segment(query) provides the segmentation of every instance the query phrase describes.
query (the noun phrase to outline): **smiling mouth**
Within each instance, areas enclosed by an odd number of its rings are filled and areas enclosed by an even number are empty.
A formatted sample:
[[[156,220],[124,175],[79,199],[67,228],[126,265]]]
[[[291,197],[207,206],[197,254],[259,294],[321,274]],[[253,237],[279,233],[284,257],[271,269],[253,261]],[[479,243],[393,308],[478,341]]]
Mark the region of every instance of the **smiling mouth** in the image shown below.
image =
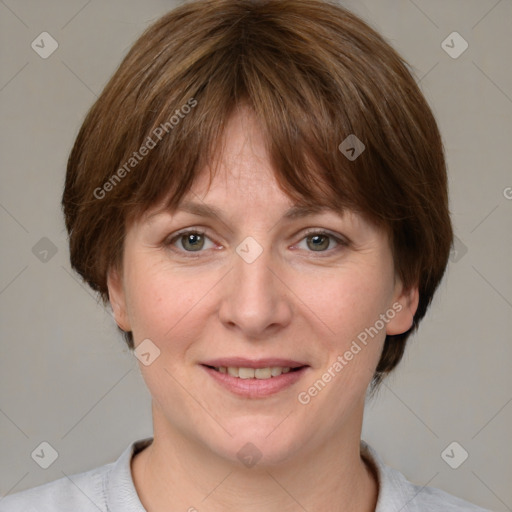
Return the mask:
[[[200,364],[210,376],[215,384],[235,395],[239,397],[254,399],[264,399],[292,387],[304,377],[311,368],[309,365],[299,365],[295,367],[275,366],[263,367],[254,363],[251,363],[260,368],[236,367],[229,367],[215,366],[211,364]],[[218,364],[222,361],[210,361],[214,363]]]
[[[219,373],[226,374],[239,379],[254,379],[263,380],[278,377],[283,374],[297,372],[306,367],[306,365],[293,368],[287,367],[272,367],[258,368],[236,367],[224,367],[222,366],[218,367],[207,365],[202,365]]]

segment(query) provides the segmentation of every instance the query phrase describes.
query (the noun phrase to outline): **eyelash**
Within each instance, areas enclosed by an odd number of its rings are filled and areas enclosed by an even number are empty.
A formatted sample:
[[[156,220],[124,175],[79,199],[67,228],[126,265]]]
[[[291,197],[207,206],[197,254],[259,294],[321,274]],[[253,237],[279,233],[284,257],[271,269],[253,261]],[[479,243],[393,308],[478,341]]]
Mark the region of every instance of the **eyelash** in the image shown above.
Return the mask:
[[[333,252],[337,252],[350,244],[348,242],[334,235],[330,232],[322,229],[313,229],[304,233],[301,241],[312,235],[317,235],[329,237],[337,243],[337,247],[323,251],[318,251],[319,257],[324,257],[320,255],[327,252],[330,256]],[[174,242],[178,240],[185,235],[194,234],[209,238],[206,231],[201,229],[188,229],[177,233],[170,238],[165,243],[165,245],[170,247],[174,245]],[[197,251],[189,251],[172,248],[172,251],[187,254],[189,258],[198,258],[193,254],[195,253],[199,254],[205,250]],[[307,251],[312,253],[316,253],[316,251]]]

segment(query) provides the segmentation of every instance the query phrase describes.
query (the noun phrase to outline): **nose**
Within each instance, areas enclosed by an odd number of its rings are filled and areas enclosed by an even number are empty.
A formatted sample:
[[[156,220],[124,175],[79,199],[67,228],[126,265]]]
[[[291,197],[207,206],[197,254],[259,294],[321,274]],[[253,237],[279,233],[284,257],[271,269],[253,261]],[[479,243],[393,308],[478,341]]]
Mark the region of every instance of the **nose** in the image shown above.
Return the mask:
[[[253,243],[248,252],[243,252],[243,244],[239,245],[240,252],[233,253],[233,268],[226,278],[219,315],[221,322],[229,329],[239,331],[239,335],[253,339],[261,339],[268,336],[285,327],[290,323],[292,315],[292,306],[289,299],[293,294],[286,284],[279,262],[273,261],[272,251],[267,247],[252,261],[253,257],[261,250]]]

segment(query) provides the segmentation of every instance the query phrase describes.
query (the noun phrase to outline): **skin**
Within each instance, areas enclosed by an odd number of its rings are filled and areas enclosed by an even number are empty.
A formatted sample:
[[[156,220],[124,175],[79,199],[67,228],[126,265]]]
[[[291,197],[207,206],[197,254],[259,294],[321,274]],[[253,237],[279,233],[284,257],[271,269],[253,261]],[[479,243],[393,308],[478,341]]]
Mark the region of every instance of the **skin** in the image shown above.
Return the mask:
[[[360,441],[366,392],[378,362],[386,334],[398,334],[410,329],[418,302],[418,288],[405,290],[395,275],[392,254],[386,234],[354,213],[341,214],[332,210],[289,221],[281,217],[294,203],[276,182],[256,120],[249,109],[241,106],[226,128],[221,164],[209,190],[207,172],[201,173],[186,198],[222,208],[224,219],[201,217],[180,211],[173,214],[154,208],[127,229],[122,268],[110,270],[108,281],[110,299],[118,326],[133,333],[136,347],[147,337],[160,349],[160,355],[149,365],[138,364],[152,397],[154,442],[131,460],[135,486],[144,507],[150,512],[209,510],[280,511],[315,510],[336,511],[342,502],[346,511],[375,511],[379,485],[371,468],[360,456]],[[311,365],[304,376],[291,387],[267,398],[241,398],[220,387],[199,364],[210,359],[229,356],[290,358]],[[398,302],[402,310],[305,406],[296,397],[316,382],[361,333]],[[250,265],[236,253],[237,246],[250,235],[264,250]],[[262,457],[254,467],[243,466],[236,454],[247,442],[254,443]],[[305,233],[308,228],[325,229],[348,244],[339,246],[334,237],[312,242],[315,232]],[[191,240],[186,235],[172,239],[183,228],[206,229],[206,238]]]

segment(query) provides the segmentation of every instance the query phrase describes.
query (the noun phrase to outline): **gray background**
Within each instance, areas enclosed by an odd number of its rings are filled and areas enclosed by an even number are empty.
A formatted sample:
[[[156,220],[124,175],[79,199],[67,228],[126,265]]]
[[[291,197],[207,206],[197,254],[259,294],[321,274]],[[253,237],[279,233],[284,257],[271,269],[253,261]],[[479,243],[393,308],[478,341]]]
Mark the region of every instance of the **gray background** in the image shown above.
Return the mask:
[[[0,0],[1,55],[0,60],[1,160],[2,186],[0,195],[1,249],[0,299],[1,317],[0,404],[0,496],[112,462],[131,441],[151,435],[150,398],[138,370],[137,359],[127,350],[110,315],[70,270],[66,240],[59,206],[67,156],[86,112],[136,37],[153,21],[178,3],[171,1]],[[411,339],[401,367],[386,381],[376,399],[368,405],[362,437],[378,450],[386,463],[402,471],[412,482],[439,488],[496,511],[512,510],[512,379],[511,375],[512,289],[511,269],[512,195],[512,76],[509,53],[512,47],[512,2],[508,0],[369,0],[344,3],[378,29],[409,62],[437,118],[445,143],[449,170],[451,207],[458,243],[435,301],[418,333]],[[30,45],[44,30],[50,33],[60,46],[52,55],[43,60]],[[60,454],[48,469],[42,469],[30,455],[45,440]],[[458,58],[450,57],[440,44],[455,30],[470,44]],[[440,455],[455,440],[470,456],[455,470]],[[455,462],[461,457],[461,447],[449,452]],[[454,50],[461,48],[460,41],[453,41]]]

